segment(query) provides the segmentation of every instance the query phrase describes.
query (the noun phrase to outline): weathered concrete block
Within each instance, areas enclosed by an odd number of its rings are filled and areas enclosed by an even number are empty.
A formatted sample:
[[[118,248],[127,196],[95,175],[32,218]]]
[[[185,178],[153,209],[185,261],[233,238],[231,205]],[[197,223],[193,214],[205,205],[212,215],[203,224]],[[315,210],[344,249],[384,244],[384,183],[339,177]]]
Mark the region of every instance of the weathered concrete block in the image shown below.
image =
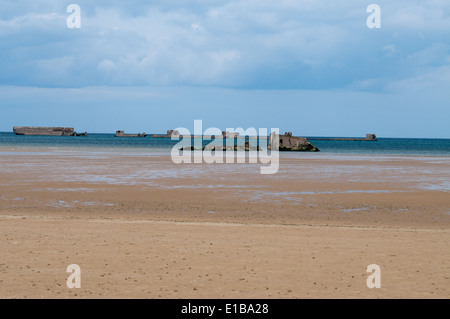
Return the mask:
[[[22,127],[16,126],[18,127],[13,127],[13,132],[17,135],[33,135],[54,136],[74,136],[75,134],[74,129],[72,128],[58,127]]]
[[[276,149],[276,144],[279,151],[301,151],[318,152],[319,149],[312,145],[306,138],[293,136],[291,132],[287,132],[283,135],[278,135],[273,132],[269,138],[269,149]]]

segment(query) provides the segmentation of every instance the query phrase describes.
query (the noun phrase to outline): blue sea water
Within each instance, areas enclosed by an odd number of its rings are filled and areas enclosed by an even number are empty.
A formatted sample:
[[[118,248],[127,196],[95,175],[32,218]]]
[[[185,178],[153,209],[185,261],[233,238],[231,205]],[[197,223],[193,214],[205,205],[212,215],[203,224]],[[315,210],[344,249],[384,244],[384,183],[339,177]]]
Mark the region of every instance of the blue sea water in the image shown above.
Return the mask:
[[[87,136],[74,137],[70,136],[17,136],[11,132],[0,132],[0,147],[16,148],[27,147],[50,148],[65,149],[65,148],[112,149],[141,149],[147,151],[159,151],[170,150],[179,141],[173,141],[169,138],[156,138],[148,136],[144,138],[124,137],[114,137],[114,134],[96,134],[92,133]],[[450,139],[403,138],[378,138],[378,141],[343,141],[315,140],[314,137],[308,137],[311,143],[315,146],[319,148],[322,153],[342,154],[393,155],[443,156],[450,156]],[[209,141],[204,141],[203,146],[211,142]]]
[[[341,141],[319,140],[314,140],[314,137],[309,137],[310,142],[317,147],[323,152],[332,153],[366,154],[393,155],[409,155],[432,156],[450,156],[450,139],[438,139],[416,138],[377,138],[379,141]]]

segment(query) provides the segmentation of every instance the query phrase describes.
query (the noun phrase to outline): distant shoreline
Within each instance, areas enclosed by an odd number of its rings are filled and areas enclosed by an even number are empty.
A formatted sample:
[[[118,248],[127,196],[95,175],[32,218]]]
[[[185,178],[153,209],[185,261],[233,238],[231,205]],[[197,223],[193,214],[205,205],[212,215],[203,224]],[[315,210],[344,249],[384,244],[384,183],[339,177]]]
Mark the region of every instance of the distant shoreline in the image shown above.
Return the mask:
[[[301,136],[311,140],[343,140],[341,139],[348,140],[360,140],[362,137],[350,136],[311,136],[301,135]],[[434,140],[450,140],[450,138],[438,137],[381,137],[377,136],[377,139],[424,139],[429,140],[427,139]],[[88,134],[93,135],[110,135],[114,136],[116,132],[88,132]],[[145,138],[152,138],[152,135],[165,135],[161,133],[148,133]],[[14,134],[14,131],[0,131],[0,134]],[[251,138],[256,138],[256,136],[251,136]],[[33,135],[28,135],[31,136]],[[160,138],[162,137],[157,137]]]

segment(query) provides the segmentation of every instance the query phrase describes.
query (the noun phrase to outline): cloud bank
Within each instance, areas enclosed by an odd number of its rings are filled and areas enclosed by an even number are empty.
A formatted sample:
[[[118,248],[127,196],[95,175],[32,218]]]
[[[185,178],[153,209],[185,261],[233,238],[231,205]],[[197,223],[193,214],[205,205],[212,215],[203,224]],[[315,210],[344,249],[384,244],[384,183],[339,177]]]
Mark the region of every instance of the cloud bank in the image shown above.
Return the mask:
[[[382,11],[381,29],[368,29],[366,25],[368,1],[283,0],[279,1],[255,0],[217,1],[152,1],[150,5],[139,1],[76,1],[81,9],[81,29],[67,29],[66,24],[68,3],[57,1],[3,1],[0,16],[0,85],[7,85],[72,88],[94,86],[179,86],[222,87],[240,89],[299,89],[316,90],[345,89],[371,91],[407,90],[427,88],[431,85],[450,85],[450,2],[443,0],[411,1],[377,1]]]

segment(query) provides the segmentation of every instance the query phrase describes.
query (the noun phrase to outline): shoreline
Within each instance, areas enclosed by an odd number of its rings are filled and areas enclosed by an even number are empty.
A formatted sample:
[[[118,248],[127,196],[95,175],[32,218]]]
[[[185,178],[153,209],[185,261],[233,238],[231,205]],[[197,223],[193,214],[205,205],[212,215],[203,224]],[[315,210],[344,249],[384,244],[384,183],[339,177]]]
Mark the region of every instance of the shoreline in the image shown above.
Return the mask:
[[[450,159],[446,157],[408,157],[305,154],[314,156],[280,157],[280,171],[274,175],[259,175],[259,164],[174,164],[167,155],[149,156],[145,153],[79,150],[70,152],[45,150],[38,154],[33,151],[9,151],[0,146],[0,247],[2,254],[0,265],[0,298],[232,298],[450,298],[450,268],[446,251],[450,244],[450,208],[449,186]],[[65,286],[68,264],[79,264],[82,270],[82,289],[70,290]],[[377,263],[382,268],[382,289],[369,289],[366,285],[366,266]]]
[[[172,148],[137,147],[129,146],[119,146],[115,147],[105,146],[104,147],[94,146],[90,147],[85,145],[79,146],[46,146],[24,145],[13,145],[15,146],[0,145],[0,153],[34,152],[38,151],[43,152],[74,152],[78,153],[83,152],[101,152],[110,153],[114,152],[125,153],[131,151],[139,153],[145,153],[154,156],[170,156],[170,152]],[[409,157],[414,158],[450,158],[450,154],[429,154],[411,153],[407,154],[387,153],[368,153],[348,152],[338,152],[324,150],[320,152],[298,152],[294,151],[288,152],[279,152],[280,157],[293,158],[310,157],[325,158],[328,156],[345,157],[380,158],[384,157],[389,158],[405,158]]]

